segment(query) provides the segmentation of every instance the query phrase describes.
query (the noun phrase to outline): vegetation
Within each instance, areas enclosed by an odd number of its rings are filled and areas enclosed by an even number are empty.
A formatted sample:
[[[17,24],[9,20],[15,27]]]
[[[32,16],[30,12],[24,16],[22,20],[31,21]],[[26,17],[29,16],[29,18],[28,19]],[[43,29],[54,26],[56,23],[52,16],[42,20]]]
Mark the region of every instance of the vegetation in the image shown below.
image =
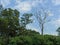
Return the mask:
[[[10,8],[6,9],[5,9],[1,10],[0,17],[0,45],[60,45],[60,37],[58,36],[44,35],[40,35],[40,33],[30,29],[26,29],[26,25],[33,22],[32,19],[29,18],[33,15],[31,14],[26,13],[21,16],[21,18],[20,15],[19,11],[15,9],[16,10],[14,10]],[[19,20],[19,16],[20,18]],[[2,7],[1,6],[1,8],[2,8]]]
[[[58,32],[58,36],[60,36],[60,26],[56,31]]]
[[[48,19],[49,15],[49,12],[42,8],[41,9],[37,10],[39,9],[34,10],[37,12],[33,15],[36,17],[37,21],[39,24],[41,32],[41,35],[45,34],[44,33],[44,26],[48,21],[49,23],[50,19]]]

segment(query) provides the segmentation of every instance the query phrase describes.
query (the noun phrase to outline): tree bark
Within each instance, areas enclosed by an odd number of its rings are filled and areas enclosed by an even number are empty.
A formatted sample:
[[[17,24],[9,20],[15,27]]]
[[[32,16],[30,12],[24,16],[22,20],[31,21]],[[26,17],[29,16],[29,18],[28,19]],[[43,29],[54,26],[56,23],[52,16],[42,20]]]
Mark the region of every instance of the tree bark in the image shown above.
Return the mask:
[[[43,33],[44,27],[42,23],[41,31],[41,35],[43,35]]]

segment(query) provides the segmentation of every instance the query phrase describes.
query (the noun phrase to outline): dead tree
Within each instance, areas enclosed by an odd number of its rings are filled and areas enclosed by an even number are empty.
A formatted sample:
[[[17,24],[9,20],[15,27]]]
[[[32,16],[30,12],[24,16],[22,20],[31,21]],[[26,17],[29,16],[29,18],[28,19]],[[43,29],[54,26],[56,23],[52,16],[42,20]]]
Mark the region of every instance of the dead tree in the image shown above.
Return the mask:
[[[41,31],[41,35],[43,35],[44,29],[44,25],[45,23],[51,21],[48,19],[49,13],[49,12],[42,8],[41,9],[37,9],[35,10],[36,12],[35,11],[34,15],[36,18],[39,24]]]

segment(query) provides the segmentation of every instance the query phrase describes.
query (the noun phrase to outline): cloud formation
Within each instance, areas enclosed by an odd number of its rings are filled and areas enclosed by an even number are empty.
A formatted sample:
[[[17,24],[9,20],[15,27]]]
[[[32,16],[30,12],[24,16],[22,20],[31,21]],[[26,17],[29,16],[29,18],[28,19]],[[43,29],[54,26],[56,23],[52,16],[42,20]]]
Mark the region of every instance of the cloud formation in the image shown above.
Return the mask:
[[[59,27],[60,25],[60,18],[57,19],[53,21],[52,20],[52,24],[56,26],[57,27]]]
[[[0,0],[1,2],[0,3],[5,7],[10,4],[10,0]]]
[[[48,15],[49,16],[53,16],[54,14],[49,10],[47,11]]]
[[[35,7],[39,4],[37,3],[42,3],[42,0],[30,0],[26,1],[28,0],[24,1],[18,0],[19,1],[16,0],[16,2],[17,6],[16,4],[14,8],[16,8],[21,11],[24,12],[26,12],[31,11],[32,7]]]
[[[37,5],[45,3],[44,2],[44,0],[24,0],[26,1],[20,0],[13,0],[14,1],[16,2],[12,3],[11,2],[12,0],[5,0],[1,0],[2,5],[5,7],[9,5],[10,3],[11,5],[15,3],[16,5],[13,6],[15,7],[11,7],[17,9],[22,12],[26,12],[31,11],[32,7],[36,7]]]
[[[16,4],[14,8],[18,9],[19,11],[24,12],[30,11],[32,7],[30,3],[28,2],[26,2],[16,1],[17,6]]]
[[[60,0],[52,0],[52,3],[55,5],[60,5]]]

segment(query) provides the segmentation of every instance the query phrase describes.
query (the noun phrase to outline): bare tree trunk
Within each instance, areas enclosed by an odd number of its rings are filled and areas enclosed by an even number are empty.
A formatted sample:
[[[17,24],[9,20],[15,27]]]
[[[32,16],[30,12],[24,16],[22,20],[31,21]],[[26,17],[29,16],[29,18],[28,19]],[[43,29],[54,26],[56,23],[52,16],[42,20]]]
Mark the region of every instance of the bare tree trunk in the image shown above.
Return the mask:
[[[42,24],[41,31],[41,35],[43,35],[44,26],[43,25],[45,24]]]

